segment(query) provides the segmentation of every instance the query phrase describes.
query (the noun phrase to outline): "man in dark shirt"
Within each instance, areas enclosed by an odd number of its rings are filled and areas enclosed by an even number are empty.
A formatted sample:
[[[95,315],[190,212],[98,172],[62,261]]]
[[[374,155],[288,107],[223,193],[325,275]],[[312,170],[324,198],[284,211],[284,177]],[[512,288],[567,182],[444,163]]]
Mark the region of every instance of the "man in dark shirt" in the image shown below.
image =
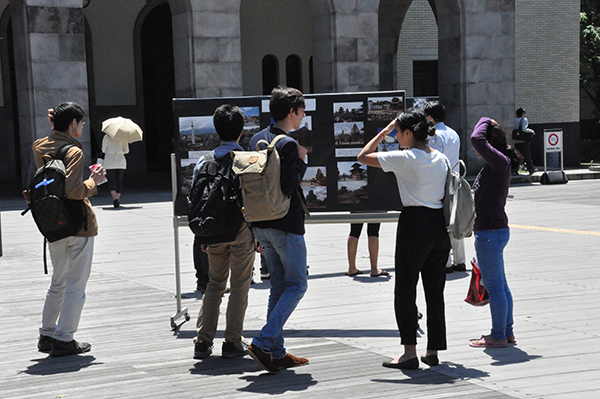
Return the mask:
[[[287,352],[284,346],[283,327],[307,289],[307,270],[304,220],[305,216],[301,202],[304,200],[300,185],[307,167],[304,161],[308,151],[289,136],[278,141],[276,145],[281,164],[281,188],[284,194],[291,197],[290,209],[284,217],[279,219],[252,223],[252,228],[257,240],[262,244],[270,275],[271,287],[268,305],[267,322],[248,348],[248,352],[260,366],[271,373],[277,373],[280,369],[308,364],[308,359],[299,358]],[[296,89],[280,86],[272,90],[270,102],[270,111],[275,124],[254,135],[250,142],[250,148],[255,148],[258,141],[262,139],[270,143],[277,135],[287,135],[291,130],[298,129],[304,117],[305,100],[301,92]]]

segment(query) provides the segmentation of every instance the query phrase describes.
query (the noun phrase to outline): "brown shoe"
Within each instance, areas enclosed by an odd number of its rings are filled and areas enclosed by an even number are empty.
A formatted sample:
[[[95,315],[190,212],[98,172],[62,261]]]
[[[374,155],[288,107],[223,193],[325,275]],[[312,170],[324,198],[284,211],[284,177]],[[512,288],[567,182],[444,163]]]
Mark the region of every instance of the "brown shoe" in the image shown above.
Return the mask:
[[[288,352],[284,358],[278,359],[273,359],[273,364],[280,369],[295,367],[306,365],[309,363],[309,359],[297,357],[292,354]]]
[[[270,352],[266,352],[260,348],[250,343],[246,351],[256,362],[259,366],[270,373],[275,374],[279,372],[279,368],[274,365],[271,354]]]

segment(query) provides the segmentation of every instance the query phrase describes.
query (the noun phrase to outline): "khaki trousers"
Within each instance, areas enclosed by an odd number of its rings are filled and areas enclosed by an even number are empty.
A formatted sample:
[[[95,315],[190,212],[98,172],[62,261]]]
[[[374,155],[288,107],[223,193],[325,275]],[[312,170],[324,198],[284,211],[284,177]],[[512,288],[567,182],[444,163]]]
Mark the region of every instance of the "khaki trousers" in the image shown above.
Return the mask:
[[[227,243],[208,245],[209,271],[210,280],[203,298],[197,321],[198,340],[212,345],[217,329],[221,302],[230,276],[230,294],[226,314],[226,326],[224,337],[226,341],[236,343],[242,341],[243,323],[248,301],[248,295],[253,269],[255,257],[255,250],[253,236],[247,224],[244,222],[235,240]]]

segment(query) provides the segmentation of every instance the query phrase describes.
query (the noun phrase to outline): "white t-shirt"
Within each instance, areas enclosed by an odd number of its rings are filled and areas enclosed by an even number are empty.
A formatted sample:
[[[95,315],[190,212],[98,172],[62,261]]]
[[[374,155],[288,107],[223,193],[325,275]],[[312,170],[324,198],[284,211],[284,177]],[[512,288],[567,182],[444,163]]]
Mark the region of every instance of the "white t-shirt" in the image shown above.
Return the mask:
[[[413,148],[413,149],[377,153],[379,163],[385,172],[391,172],[395,174],[403,206],[423,206],[436,209],[442,208],[442,201],[444,196],[448,167],[448,161],[445,155],[436,150],[428,153],[422,150]]]

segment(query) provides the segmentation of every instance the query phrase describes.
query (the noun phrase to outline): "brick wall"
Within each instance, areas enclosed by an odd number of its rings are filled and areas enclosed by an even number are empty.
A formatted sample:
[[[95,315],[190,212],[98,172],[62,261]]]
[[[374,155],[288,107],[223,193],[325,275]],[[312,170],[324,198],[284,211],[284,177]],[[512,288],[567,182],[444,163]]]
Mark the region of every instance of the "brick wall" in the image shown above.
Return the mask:
[[[517,107],[523,107],[531,124],[563,123],[579,121],[580,94],[579,89],[579,18],[580,2],[572,0],[516,0],[515,43],[516,61],[515,66],[516,86],[515,101]]]
[[[413,96],[413,61],[438,60],[438,29],[433,12],[427,0],[414,0],[409,9],[403,22],[398,44],[397,65],[396,69],[397,73],[397,90],[406,90],[408,98]]]

